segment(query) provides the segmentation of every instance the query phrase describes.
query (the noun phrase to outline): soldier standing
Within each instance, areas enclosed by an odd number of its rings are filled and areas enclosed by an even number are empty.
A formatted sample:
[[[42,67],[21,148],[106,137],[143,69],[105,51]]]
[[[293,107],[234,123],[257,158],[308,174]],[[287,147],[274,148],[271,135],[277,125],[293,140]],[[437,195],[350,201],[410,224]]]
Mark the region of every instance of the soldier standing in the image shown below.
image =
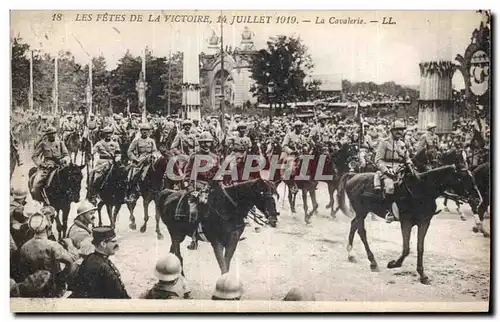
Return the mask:
[[[435,129],[437,128],[436,124],[431,122],[427,126],[427,132],[421,136],[416,149],[416,153],[418,153],[424,149],[438,149],[439,147],[439,139],[437,135],[435,133]]]
[[[389,223],[395,220],[395,216],[399,218],[397,207],[394,198],[394,180],[397,176],[394,171],[398,166],[411,163],[405,144],[402,140],[403,133],[406,127],[401,121],[395,121],[390,131],[391,135],[386,139],[381,141],[378,147],[375,158],[375,164],[382,174],[381,178],[384,183],[386,196],[385,201],[391,210],[386,214],[386,221]],[[376,190],[381,188],[376,186]]]
[[[75,288],[71,297],[76,298],[118,299],[128,299],[130,298],[121,280],[120,274],[116,267],[109,259],[119,248],[116,238],[116,234],[113,227],[103,226],[94,228],[92,232],[93,238],[92,243],[95,247],[95,251],[86,257],[79,268],[75,283]]]
[[[92,227],[94,226],[96,207],[86,200],[85,200],[80,203],[77,209],[77,215],[72,226],[68,229],[68,237],[72,242],[75,247],[80,250],[80,254],[84,256],[88,255],[94,252],[96,250],[92,244]]]

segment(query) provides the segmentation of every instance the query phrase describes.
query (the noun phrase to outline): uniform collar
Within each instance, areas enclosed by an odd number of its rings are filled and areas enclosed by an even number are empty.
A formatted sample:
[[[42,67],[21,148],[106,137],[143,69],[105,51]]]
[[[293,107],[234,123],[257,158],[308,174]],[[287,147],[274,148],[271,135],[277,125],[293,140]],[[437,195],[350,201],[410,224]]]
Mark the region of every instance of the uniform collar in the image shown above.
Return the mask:
[[[81,228],[85,230],[90,234],[92,234],[91,228],[90,230],[87,225],[86,225],[78,219],[76,219],[75,218],[74,223],[76,226]]]

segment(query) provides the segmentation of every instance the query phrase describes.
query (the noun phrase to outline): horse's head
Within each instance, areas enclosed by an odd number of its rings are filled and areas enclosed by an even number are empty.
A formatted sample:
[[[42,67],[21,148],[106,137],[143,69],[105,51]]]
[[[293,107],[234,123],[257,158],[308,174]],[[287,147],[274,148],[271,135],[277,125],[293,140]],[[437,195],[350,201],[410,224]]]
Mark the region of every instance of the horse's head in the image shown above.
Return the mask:
[[[70,202],[78,202],[80,198],[81,183],[83,178],[82,169],[86,166],[85,164],[80,166],[70,163],[59,170],[59,177],[61,188],[69,198]]]
[[[279,213],[277,209],[277,205],[276,201],[275,196],[277,196],[277,190],[275,186],[271,181],[260,179],[256,179],[252,184],[252,192],[254,195],[255,206],[263,213],[264,213],[271,227],[275,227],[278,220]]]

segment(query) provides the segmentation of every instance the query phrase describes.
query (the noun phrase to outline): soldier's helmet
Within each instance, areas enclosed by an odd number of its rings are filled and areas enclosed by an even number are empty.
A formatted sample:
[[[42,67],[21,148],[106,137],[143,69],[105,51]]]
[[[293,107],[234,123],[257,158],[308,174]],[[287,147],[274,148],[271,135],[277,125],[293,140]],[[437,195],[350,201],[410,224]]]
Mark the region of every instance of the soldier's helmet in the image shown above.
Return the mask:
[[[241,119],[241,115],[237,114],[234,116],[234,119]]]
[[[44,231],[49,227],[49,223],[47,217],[39,212],[35,212],[29,217],[28,224],[29,228],[36,233],[39,233]]]
[[[158,260],[155,267],[155,274],[157,278],[161,281],[172,281],[176,279],[180,276],[182,270],[181,263],[177,256],[171,253],[166,256]]]
[[[97,207],[96,207],[91,203],[87,200],[83,200],[78,206],[77,211],[77,217],[88,213],[92,211],[97,210]]]
[[[392,125],[391,130],[406,129],[406,125],[401,121],[400,120],[396,120]]]
[[[19,186],[13,189],[12,190],[12,195],[14,199],[22,199],[26,198],[28,194],[28,190],[24,187]]]
[[[49,128],[48,126],[45,132],[47,134],[54,134],[56,133],[56,129],[54,127],[50,126]]]
[[[182,126],[184,126],[188,125],[192,126],[192,121],[188,119],[187,119],[182,122]]]
[[[44,115],[42,115],[41,118],[43,120],[47,120],[48,118],[48,116]]]
[[[243,286],[238,275],[227,273],[220,276],[216,283],[215,290],[212,296],[224,300],[233,300],[242,297],[243,293]]]
[[[147,130],[151,130],[151,128],[150,124],[146,123],[144,123],[140,125],[139,128],[142,131]]]
[[[213,142],[213,137],[211,133],[206,131],[202,133],[201,133],[198,139],[199,142]]]
[[[429,130],[437,127],[437,125],[433,122],[429,122],[427,125],[427,130]]]
[[[102,131],[102,133],[107,134],[113,133],[113,129],[109,126],[105,127]]]
[[[243,123],[242,124],[238,124],[237,126],[237,130],[243,129],[247,129],[247,125]]]
[[[73,115],[69,114],[67,117],[68,119],[73,118]]]
[[[302,127],[303,125],[303,123],[299,120],[298,120],[294,122],[292,126],[294,127],[292,128]]]

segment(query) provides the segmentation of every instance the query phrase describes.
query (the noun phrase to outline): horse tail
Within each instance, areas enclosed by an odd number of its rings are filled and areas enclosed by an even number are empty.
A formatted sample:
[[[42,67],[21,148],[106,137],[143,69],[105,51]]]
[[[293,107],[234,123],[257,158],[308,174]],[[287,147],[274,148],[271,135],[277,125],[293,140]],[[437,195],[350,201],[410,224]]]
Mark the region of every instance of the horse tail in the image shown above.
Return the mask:
[[[356,173],[346,173],[341,177],[337,191],[337,197],[340,210],[348,217],[349,217],[353,218],[352,213],[348,208],[346,202],[346,195],[345,186],[348,180],[353,177]]]

